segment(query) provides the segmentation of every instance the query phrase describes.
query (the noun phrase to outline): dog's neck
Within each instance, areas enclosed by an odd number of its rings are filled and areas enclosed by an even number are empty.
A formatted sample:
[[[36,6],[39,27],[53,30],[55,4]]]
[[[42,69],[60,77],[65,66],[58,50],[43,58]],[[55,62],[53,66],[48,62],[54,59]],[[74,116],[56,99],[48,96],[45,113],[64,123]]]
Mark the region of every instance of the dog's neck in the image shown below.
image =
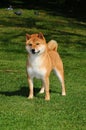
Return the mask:
[[[48,54],[47,51],[47,49],[45,52],[39,55],[37,54],[28,54],[28,60],[30,65],[32,66],[33,64],[33,66],[43,63]]]

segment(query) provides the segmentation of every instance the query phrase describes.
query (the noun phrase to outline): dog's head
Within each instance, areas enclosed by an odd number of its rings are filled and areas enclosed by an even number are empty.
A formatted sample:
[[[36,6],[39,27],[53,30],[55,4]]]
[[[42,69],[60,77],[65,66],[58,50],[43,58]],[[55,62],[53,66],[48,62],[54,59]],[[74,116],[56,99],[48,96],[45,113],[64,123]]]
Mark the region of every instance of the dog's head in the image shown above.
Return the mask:
[[[46,41],[42,33],[38,33],[40,34],[31,34],[33,35],[26,34],[26,49],[29,54],[31,54],[36,55],[41,54],[46,51],[46,45],[47,47]]]

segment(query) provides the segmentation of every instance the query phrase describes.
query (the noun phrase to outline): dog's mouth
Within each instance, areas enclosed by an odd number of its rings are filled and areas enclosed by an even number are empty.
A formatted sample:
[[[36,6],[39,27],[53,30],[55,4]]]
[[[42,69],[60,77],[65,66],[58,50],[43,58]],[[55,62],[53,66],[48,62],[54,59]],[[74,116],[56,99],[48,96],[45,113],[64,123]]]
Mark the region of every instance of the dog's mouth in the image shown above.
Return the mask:
[[[32,54],[36,54],[40,53],[40,49],[39,51],[35,51],[35,49],[32,49],[31,52]]]

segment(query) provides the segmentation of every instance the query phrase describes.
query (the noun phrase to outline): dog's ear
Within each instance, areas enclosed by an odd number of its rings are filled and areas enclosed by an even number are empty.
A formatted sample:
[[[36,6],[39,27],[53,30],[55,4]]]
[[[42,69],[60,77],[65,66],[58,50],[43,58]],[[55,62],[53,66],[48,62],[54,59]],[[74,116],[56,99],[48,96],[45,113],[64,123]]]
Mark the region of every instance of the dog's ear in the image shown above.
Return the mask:
[[[30,39],[31,37],[31,35],[27,34],[26,35],[26,41]]]
[[[38,35],[38,36],[40,39],[44,39],[44,37],[42,33],[40,32]]]

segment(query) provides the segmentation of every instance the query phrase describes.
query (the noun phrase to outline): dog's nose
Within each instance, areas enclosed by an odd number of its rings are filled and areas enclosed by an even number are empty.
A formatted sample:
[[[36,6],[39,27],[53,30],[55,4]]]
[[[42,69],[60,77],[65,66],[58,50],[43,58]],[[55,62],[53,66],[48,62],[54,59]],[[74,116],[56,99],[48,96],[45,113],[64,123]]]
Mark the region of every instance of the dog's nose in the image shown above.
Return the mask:
[[[35,53],[35,49],[33,49],[31,50],[34,55]]]

